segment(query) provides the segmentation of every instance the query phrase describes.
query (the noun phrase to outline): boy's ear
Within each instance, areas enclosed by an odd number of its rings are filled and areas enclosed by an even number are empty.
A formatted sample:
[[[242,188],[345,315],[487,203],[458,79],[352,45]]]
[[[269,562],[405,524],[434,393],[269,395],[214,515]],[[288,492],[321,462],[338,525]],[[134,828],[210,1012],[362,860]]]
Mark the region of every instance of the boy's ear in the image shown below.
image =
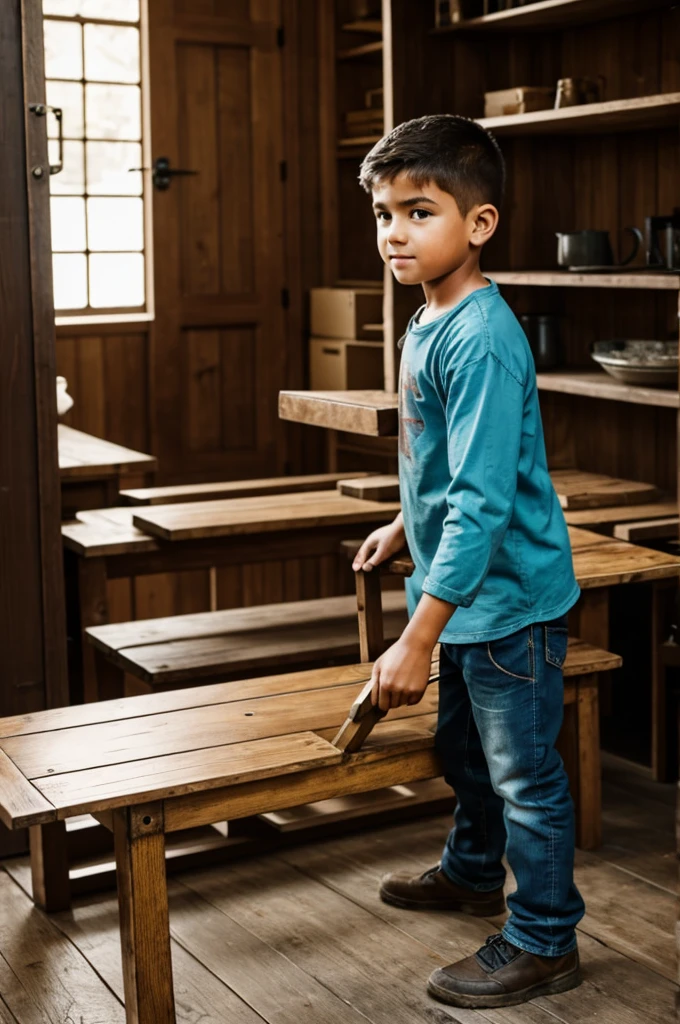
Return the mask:
[[[470,211],[469,216],[471,224],[471,228],[469,240],[471,245],[476,247],[480,247],[487,243],[494,234],[498,224],[499,218],[499,214],[497,208],[493,205],[488,203],[475,207]]]

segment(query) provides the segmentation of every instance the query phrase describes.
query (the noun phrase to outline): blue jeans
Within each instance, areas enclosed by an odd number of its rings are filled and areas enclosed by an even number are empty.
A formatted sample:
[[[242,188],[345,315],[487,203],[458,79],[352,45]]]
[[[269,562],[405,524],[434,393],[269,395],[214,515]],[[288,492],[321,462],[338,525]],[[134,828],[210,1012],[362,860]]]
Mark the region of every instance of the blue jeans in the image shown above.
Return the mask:
[[[567,616],[550,622],[535,624],[491,643],[441,644],[438,723],[436,745],[447,781],[458,796],[453,828],[447,840],[441,863],[443,871],[455,883],[480,892],[502,887],[505,879],[504,852],[514,873],[518,889],[507,898],[510,915],[502,931],[508,941],[531,953],[548,956],[564,955],[576,946],[575,926],[584,914],[584,903],[573,881],[574,843],[574,813],[566,772],[555,745],[563,717],[563,666],[567,647]]]

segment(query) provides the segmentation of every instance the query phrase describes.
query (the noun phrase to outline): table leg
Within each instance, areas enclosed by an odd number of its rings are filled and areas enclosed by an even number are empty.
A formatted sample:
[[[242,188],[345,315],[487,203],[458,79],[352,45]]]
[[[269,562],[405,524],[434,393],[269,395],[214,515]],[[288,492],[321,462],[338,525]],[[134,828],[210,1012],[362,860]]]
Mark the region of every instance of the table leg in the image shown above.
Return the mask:
[[[666,683],[666,669],[661,658],[661,646],[669,637],[677,593],[677,580],[661,580],[653,584],[652,597],[651,663],[652,709],[652,768],[654,780],[663,782],[676,779],[677,765],[669,763],[669,748],[668,695]],[[675,728],[675,721],[670,724]]]
[[[104,653],[96,648],[93,648],[95,673],[96,677],[96,700],[108,700],[121,698],[125,696],[125,670],[112,662]]]
[[[359,621],[360,655],[361,662],[373,662],[384,652],[384,634],[380,570],[376,567],[369,572],[359,571],[355,573],[358,615]]]
[[[583,590],[577,606],[578,622],[576,635],[585,642],[604,650],[609,650],[609,589],[604,587]],[[600,702],[602,713],[607,715],[612,713],[612,686],[610,673],[601,673],[599,677],[600,681]]]
[[[158,802],[114,811],[114,829],[126,1015],[127,1024],[175,1024],[175,1015],[171,955],[162,804]]]
[[[56,912],[69,909],[71,901],[66,825],[63,820],[42,825],[32,826],[29,831],[30,837],[30,854],[34,904],[47,912]]]
[[[578,813],[576,832],[576,844],[579,848],[587,850],[595,849],[602,843],[601,759],[600,750],[598,692],[598,676],[585,676],[579,682],[577,700],[578,756]]]
[[[89,627],[108,623],[109,619],[105,560],[101,558],[78,558],[78,599],[80,618],[80,634],[81,654],[80,661],[82,673],[82,699],[86,702],[96,701],[98,697],[97,692],[97,679],[94,649],[87,641],[84,635],[84,630]]]

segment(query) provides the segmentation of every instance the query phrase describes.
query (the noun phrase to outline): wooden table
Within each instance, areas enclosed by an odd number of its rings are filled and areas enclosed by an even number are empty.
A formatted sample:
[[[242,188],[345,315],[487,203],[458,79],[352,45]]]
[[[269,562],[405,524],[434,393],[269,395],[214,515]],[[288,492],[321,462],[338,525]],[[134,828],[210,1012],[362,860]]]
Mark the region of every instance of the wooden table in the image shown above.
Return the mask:
[[[109,622],[107,580],[141,575],[338,554],[342,539],[358,530],[363,534],[392,520],[401,506],[396,502],[375,502],[346,497],[333,490],[162,506],[114,508],[79,513],[77,523],[62,525],[67,582],[70,637],[80,639],[85,628]],[[96,693],[96,677],[92,646],[80,643],[72,659],[71,676],[74,695],[92,699]],[[135,527],[132,520],[142,515],[153,516],[160,536],[154,536]]]
[[[58,424],[58,454],[62,493],[62,518],[68,519],[81,509],[111,506],[117,504],[121,477],[132,474],[143,473],[149,483],[157,468],[157,460],[152,456],[126,448],[64,425]]]
[[[0,721],[0,819],[11,828],[30,827],[34,900],[48,910],[65,909],[69,904],[68,865],[64,819],[89,812],[114,833],[119,899],[126,1015],[129,1024],[175,1024],[169,927],[165,856],[165,835],[189,828],[438,776],[433,743],[438,691],[433,683],[419,706],[396,710],[378,726],[360,753],[344,756],[331,742],[371,667],[362,664],[60,709]]]

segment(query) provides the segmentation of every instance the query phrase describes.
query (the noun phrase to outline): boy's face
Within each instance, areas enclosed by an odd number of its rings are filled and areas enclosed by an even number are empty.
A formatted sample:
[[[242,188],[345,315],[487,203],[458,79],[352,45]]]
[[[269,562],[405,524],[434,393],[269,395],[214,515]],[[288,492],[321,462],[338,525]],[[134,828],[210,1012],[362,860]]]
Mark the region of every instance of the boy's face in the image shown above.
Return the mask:
[[[495,208],[489,204],[474,206],[464,218],[453,196],[432,183],[422,186],[415,186],[404,171],[392,181],[377,182],[372,191],[373,207],[376,216],[378,246],[382,259],[391,269],[396,279],[402,284],[420,284],[434,282],[455,271],[474,256],[495,230],[497,215]],[[493,216],[487,217],[488,211],[492,211]]]

